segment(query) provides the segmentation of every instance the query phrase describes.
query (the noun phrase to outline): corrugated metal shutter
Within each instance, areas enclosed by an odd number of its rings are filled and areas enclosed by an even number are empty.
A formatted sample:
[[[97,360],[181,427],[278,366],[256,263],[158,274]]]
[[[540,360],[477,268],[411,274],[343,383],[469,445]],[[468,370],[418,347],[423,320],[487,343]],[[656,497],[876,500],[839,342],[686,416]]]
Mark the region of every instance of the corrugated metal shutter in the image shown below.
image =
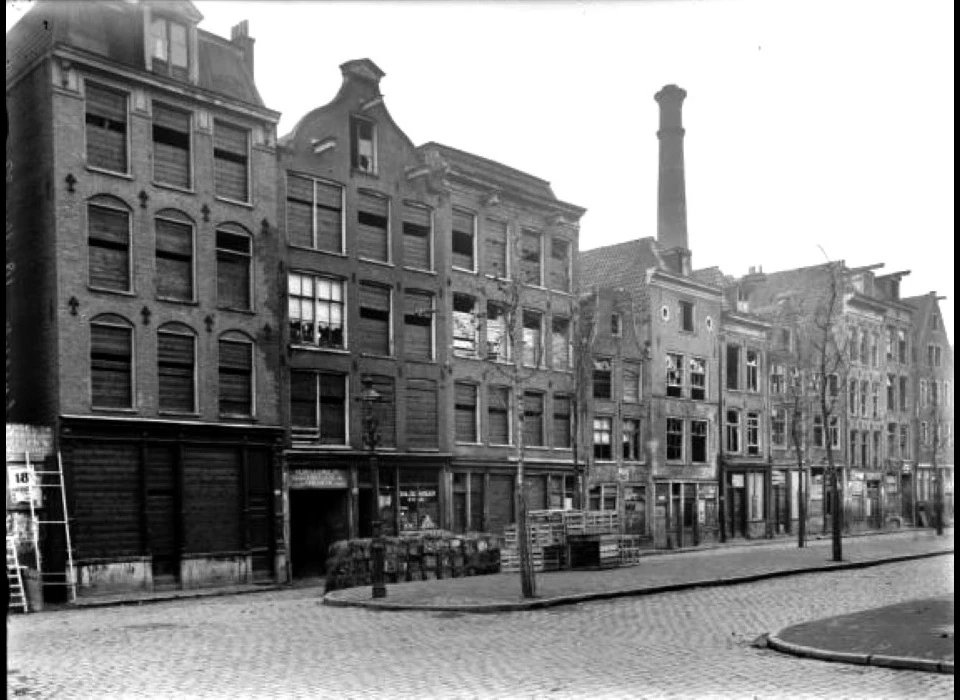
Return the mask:
[[[504,445],[509,444],[510,431],[509,426],[509,390],[504,387],[488,387],[488,419],[489,441],[491,445]]]
[[[372,388],[380,394],[380,401],[375,404],[373,409],[377,414],[380,437],[380,445],[387,447],[396,447],[396,414],[395,383],[392,377],[380,375],[374,375],[370,377]]]
[[[422,379],[409,379],[407,383],[406,417],[407,421],[406,432],[408,447],[423,448],[438,448],[437,384],[434,380]]]
[[[523,423],[524,437],[524,444],[527,446],[543,446],[544,442],[543,437],[543,395],[535,393],[526,393],[524,396],[524,419]]]
[[[193,229],[189,225],[158,218],[155,222],[156,231],[157,271],[157,292],[159,296],[181,300],[193,300]]]
[[[215,187],[217,195],[238,201],[245,202],[249,201],[248,172],[248,130],[216,121],[214,131]]]
[[[90,205],[88,209],[89,243],[89,275],[91,287],[127,291],[130,287],[129,250],[129,216],[128,212]]]
[[[252,351],[253,347],[251,343],[225,340],[220,340],[218,345],[219,349],[219,406],[221,414],[250,415],[252,411]]]
[[[487,531],[502,534],[506,526],[513,523],[515,519],[514,496],[514,477],[510,475],[494,475],[490,476],[489,482],[488,505],[489,519],[487,525]]]
[[[374,354],[385,355],[390,355],[390,289],[370,285],[360,284],[359,289],[360,317],[359,322],[360,345],[362,351]]]
[[[478,386],[473,384],[457,383],[454,385],[455,405],[455,432],[457,442],[477,443],[477,408]]]
[[[316,236],[318,249],[333,252],[342,252],[342,187],[331,183],[316,181]]]
[[[287,178],[286,221],[288,243],[292,245],[312,248],[314,246],[313,227],[313,180],[289,174]]]
[[[404,297],[404,355],[409,358],[420,359],[432,359],[432,342],[433,320],[432,295],[428,293],[415,291],[406,291]]]
[[[360,192],[358,203],[358,256],[379,261],[387,261],[389,257],[388,244],[389,200],[383,197]]]
[[[411,205],[404,203],[403,224],[404,265],[421,269],[431,269],[431,239],[430,210],[424,207]]]
[[[71,486],[69,493],[73,501],[70,517],[73,528],[71,532],[78,559],[102,558],[143,555],[141,516],[143,506],[141,494],[139,446],[135,444],[98,441],[74,445],[70,459]]]
[[[484,273],[500,277],[506,277],[508,272],[507,259],[507,223],[500,221],[488,219],[484,222],[485,236],[485,248]]]
[[[195,337],[160,331],[158,335],[158,352],[159,396],[161,411],[193,412],[195,408],[194,394]]]
[[[90,166],[121,172],[127,172],[127,95],[92,83],[87,82],[85,87],[86,99],[86,125],[87,161]]]
[[[154,177],[156,181],[189,189],[191,183],[190,172],[190,146],[191,118],[189,113],[173,109],[154,103],[153,112]]]
[[[241,466],[239,449],[227,447],[186,446],[184,450],[183,485],[184,548],[186,552],[210,554],[241,551],[242,546],[241,497],[240,486]]]
[[[132,402],[132,329],[128,327],[120,327],[93,323],[91,327],[91,376],[92,404],[97,407],[110,408],[131,408]]]

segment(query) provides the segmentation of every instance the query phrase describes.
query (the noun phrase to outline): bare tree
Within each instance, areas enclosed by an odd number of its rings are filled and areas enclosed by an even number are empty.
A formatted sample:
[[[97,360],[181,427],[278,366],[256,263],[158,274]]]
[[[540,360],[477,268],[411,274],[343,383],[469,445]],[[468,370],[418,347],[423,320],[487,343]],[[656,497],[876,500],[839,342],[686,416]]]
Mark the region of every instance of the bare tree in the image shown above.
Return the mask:
[[[920,438],[921,449],[926,448],[929,452],[934,478],[934,525],[937,535],[943,535],[944,522],[944,484],[943,474],[937,462],[950,446],[951,431],[949,427],[953,416],[949,416],[945,406],[949,389],[937,377],[933,365],[928,363],[927,370],[921,382],[925,383],[925,390],[921,389],[921,404],[919,409],[921,433]]]

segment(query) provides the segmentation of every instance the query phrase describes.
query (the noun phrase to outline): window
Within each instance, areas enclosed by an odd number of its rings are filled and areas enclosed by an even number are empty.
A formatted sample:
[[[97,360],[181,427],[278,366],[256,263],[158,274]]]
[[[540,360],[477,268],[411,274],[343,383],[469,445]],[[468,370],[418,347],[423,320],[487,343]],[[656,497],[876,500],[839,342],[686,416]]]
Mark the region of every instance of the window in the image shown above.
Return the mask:
[[[343,188],[337,184],[299,175],[288,173],[287,178],[286,209],[286,226],[289,245],[337,253],[343,253]]]
[[[791,431],[790,436],[791,444],[800,448],[805,447],[805,434],[804,429],[803,414],[801,410],[794,410],[792,417],[792,423],[790,427]],[[817,446],[822,446],[822,424],[820,431],[821,437],[821,444]]]
[[[856,380],[852,379],[848,381],[848,399],[847,404],[850,415],[857,415],[857,392],[858,384]]]
[[[727,344],[726,349],[726,388],[730,390],[739,390],[739,385],[740,346]]]
[[[478,329],[477,325],[476,300],[472,296],[460,293],[453,293],[453,349],[455,354],[459,356],[473,357],[477,356]]]
[[[759,353],[754,350],[747,350],[746,355],[746,387],[748,391],[759,391]]]
[[[858,431],[852,430],[850,432],[849,453],[849,457],[851,466],[857,466],[857,459]],[[861,466],[865,466],[862,463]]]
[[[588,494],[588,504],[590,510],[601,511],[618,511],[618,484],[602,484],[590,488]]]
[[[895,329],[889,326],[886,330],[886,349],[885,347],[887,361],[893,361],[894,355]]]
[[[738,410],[728,410],[726,413],[726,443],[727,451],[733,453],[740,453],[740,414]]]
[[[455,409],[455,437],[457,442],[464,443],[478,443],[477,416],[477,384],[455,383],[454,387]]]
[[[96,288],[117,291],[131,291],[130,215],[128,210],[120,208],[121,204],[107,197],[98,197],[88,207],[89,285]]]
[[[380,394],[380,400],[373,405],[374,414],[378,420],[377,426],[380,438],[379,445],[386,447],[396,447],[396,398],[395,381],[393,377],[382,375],[369,375],[369,381],[371,387]],[[430,419],[428,414],[425,418]]]
[[[880,463],[881,437],[881,431],[875,431],[872,433],[873,451],[873,467],[878,467]]]
[[[536,392],[525,392],[523,402],[524,418],[523,422],[524,440],[524,445],[531,446],[544,446],[543,403],[544,395]]]
[[[813,431],[813,443],[815,447],[821,448],[825,446],[824,437],[824,427],[823,416],[818,414],[814,416]]]
[[[690,421],[691,433],[691,462],[696,463],[703,463],[707,462],[707,432],[708,428],[707,421],[695,419]]]
[[[350,121],[351,143],[351,165],[353,169],[370,174],[377,174],[376,128],[373,122],[351,116]]]
[[[935,381],[931,381],[929,385],[930,393],[930,404],[934,407],[938,406],[938,386]],[[901,387],[905,386],[905,378],[901,378]],[[906,410],[902,406],[901,410]]]
[[[593,360],[593,372],[592,376],[593,392],[593,397],[597,399],[606,399],[608,400],[612,398],[612,360],[608,358],[598,358]]]
[[[858,357],[859,339],[857,330],[853,329],[850,333],[850,337],[848,341],[849,356],[850,362],[856,362]]]
[[[760,417],[758,413],[751,412],[747,413],[746,428],[746,437],[747,455],[756,456],[760,454]]]
[[[880,406],[880,387],[878,382],[872,382],[872,417],[875,419],[879,418]]]
[[[879,337],[877,334],[873,334],[871,338],[870,351],[870,363],[872,367],[879,367]]]
[[[347,445],[347,375],[325,372],[291,370],[291,424],[294,438],[317,440],[320,444]]]
[[[486,326],[487,358],[502,362],[510,361],[510,343],[507,334],[505,311],[502,306],[494,302],[487,301]]]
[[[452,267],[472,272],[476,270],[475,263],[475,246],[476,220],[474,215],[468,212],[454,209],[452,217]]]
[[[683,373],[683,356],[678,354],[667,353],[667,375],[666,379],[667,387],[667,396],[674,397],[682,397]]]
[[[868,339],[869,337],[867,332],[863,332],[860,337],[859,358],[860,363],[864,365],[868,364]]]
[[[251,309],[251,237],[237,225],[226,224],[221,226],[216,232],[217,277],[218,305],[223,308],[246,310]]]
[[[630,403],[639,403],[641,396],[641,364],[633,362],[624,362],[623,367],[623,401]]]
[[[593,420],[593,448],[595,460],[608,461],[613,459],[612,446],[612,425],[613,421],[612,417],[595,417]]]
[[[402,223],[403,241],[403,262],[406,266],[423,270],[433,270],[431,211],[425,206],[409,202],[404,202]]]
[[[548,282],[551,289],[567,292],[569,292],[571,287],[570,282],[571,277],[570,268],[570,243],[563,239],[555,237],[551,239],[551,255],[549,263]]]
[[[505,387],[490,386],[487,390],[488,437],[490,445],[510,445],[510,413],[509,408],[510,390]]]
[[[520,265],[521,281],[526,284],[536,286],[542,286],[541,255],[541,236],[539,232],[527,229],[523,229],[521,239],[521,256]]]
[[[524,366],[537,367],[541,366],[543,355],[543,351],[541,339],[542,333],[542,317],[539,313],[528,310],[523,310],[522,318],[523,324],[523,356],[522,360]]]
[[[150,27],[150,40],[151,62],[152,71],[182,80],[188,80],[189,53],[186,26],[168,19],[154,16],[151,20]]]
[[[406,385],[406,427],[405,434],[407,446],[412,449],[436,449],[439,445],[438,407],[437,400],[437,381],[430,379],[408,379]],[[472,442],[478,442],[475,434]]]
[[[689,332],[694,332],[694,305],[692,302],[684,301],[679,301],[679,313],[681,330]]]
[[[359,288],[359,343],[361,352],[377,355],[387,356],[391,354],[392,331],[391,326],[391,288],[365,283],[360,283]]]
[[[785,373],[783,365],[775,364],[771,366],[770,383],[770,392],[773,394],[783,394],[785,389]]]
[[[389,200],[385,197],[371,192],[359,191],[358,196],[357,225],[358,255],[362,258],[382,262],[390,261],[389,228]]]
[[[899,408],[902,413],[908,410],[908,378],[902,375],[899,379]]]
[[[570,369],[572,362],[570,338],[570,322],[569,318],[561,316],[553,316],[551,320],[551,356],[552,366],[554,370],[562,371]]]
[[[195,389],[196,345],[196,336],[190,328],[182,324],[172,323],[160,327],[157,332],[158,356],[159,408],[161,412],[192,413],[196,411]]]
[[[485,233],[485,272],[489,275],[500,278],[509,278],[509,267],[507,251],[507,223],[502,221],[486,219],[484,223]]]
[[[921,441],[924,446],[930,446],[930,439],[928,427],[928,423],[924,421],[925,422],[921,422]]]
[[[839,448],[840,444],[839,427],[839,418],[836,416],[830,416],[828,434],[829,432],[830,445],[834,448]]]
[[[750,472],[746,474],[749,497],[749,511],[748,516],[750,520],[762,520],[764,517],[764,474],[760,472]]]
[[[905,332],[902,330],[897,330],[898,363],[903,364],[907,364],[907,342]]]
[[[887,375],[886,387],[887,389],[887,410],[892,411],[896,410],[895,386],[894,375]]]
[[[341,349],[345,347],[344,315],[344,284],[342,280],[324,277],[316,277],[299,273],[290,273],[288,277],[289,293],[288,301],[290,324],[290,339],[292,344],[315,345],[319,347]]]
[[[555,394],[553,398],[553,413],[554,417],[553,426],[553,446],[557,448],[569,448],[572,446],[571,397],[567,395]]]
[[[904,424],[900,426],[900,453],[902,458],[906,459],[910,458],[909,433],[909,425]]]
[[[219,411],[222,416],[251,416],[253,412],[253,345],[251,341],[238,333],[229,333],[221,337],[218,344],[219,403]]]
[[[693,357],[690,361],[690,395],[692,400],[706,400],[706,360],[703,358]]]
[[[415,290],[404,290],[404,356],[410,359],[432,360],[434,356],[434,298],[430,292]]]
[[[127,132],[128,128],[128,99],[127,94],[86,81],[85,88],[85,129],[87,162],[88,166],[121,173],[127,173],[129,169]]]
[[[133,407],[133,328],[124,318],[114,315],[97,316],[90,324],[91,403],[94,408],[129,409]]]
[[[930,359],[929,365],[937,368],[941,367],[942,355],[941,347],[938,345],[933,345],[929,351]]]
[[[168,185],[189,189],[192,183],[191,141],[191,114],[187,112],[154,102],[152,134],[153,144],[153,175],[155,182]]]
[[[622,424],[622,457],[624,461],[638,462],[642,460],[642,454],[640,426],[640,421],[637,419],[623,419]]]
[[[622,337],[622,316],[618,313],[613,313],[610,318],[611,324],[611,335],[614,337]]]
[[[666,420],[666,459],[670,461],[678,461],[683,459],[684,424],[682,419],[668,417]]]
[[[771,412],[771,442],[774,447],[784,447],[786,442],[786,429],[785,412],[783,408],[774,408]]]
[[[171,210],[166,210],[159,213],[155,221],[156,243],[156,283],[158,296],[167,299],[182,301],[194,301],[194,230],[192,222],[184,215]]]
[[[783,350],[789,351],[791,346],[791,330],[785,328],[780,330],[778,337],[778,349]]]
[[[240,202],[249,202],[249,195],[248,165],[249,161],[249,132],[245,129],[215,120],[214,125],[214,175],[216,196]]]
[[[829,396],[834,398],[839,396],[840,388],[839,376],[836,374],[832,374],[827,377],[828,387],[828,392]]]
[[[930,325],[931,329],[935,330],[939,330],[939,315],[935,313],[930,316]]]
[[[888,423],[887,428],[887,445],[888,457],[893,458],[896,456],[897,452],[896,453],[898,429],[897,424],[893,423]]]

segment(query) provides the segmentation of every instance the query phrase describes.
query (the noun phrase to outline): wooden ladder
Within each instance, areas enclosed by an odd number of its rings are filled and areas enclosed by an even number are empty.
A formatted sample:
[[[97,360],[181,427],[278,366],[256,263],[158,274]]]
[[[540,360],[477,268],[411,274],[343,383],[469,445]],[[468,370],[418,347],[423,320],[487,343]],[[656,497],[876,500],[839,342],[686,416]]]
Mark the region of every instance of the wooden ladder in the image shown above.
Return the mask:
[[[6,563],[9,592],[10,597],[9,602],[10,609],[17,607],[21,608],[23,612],[28,612],[28,606],[24,590],[22,577],[16,547],[13,536],[7,533],[6,540]]]
[[[63,520],[41,519],[34,506],[33,499],[30,500],[30,513],[34,525],[33,529],[38,575],[42,589],[48,586],[66,586],[69,594],[69,602],[75,602],[77,593],[69,518],[61,454],[57,452],[57,470],[42,470],[32,471],[33,477],[40,488],[52,488],[59,492]],[[64,572],[44,572],[40,546],[40,529],[47,526],[63,526],[66,550],[66,567]],[[25,455],[27,466],[31,467],[29,454]]]

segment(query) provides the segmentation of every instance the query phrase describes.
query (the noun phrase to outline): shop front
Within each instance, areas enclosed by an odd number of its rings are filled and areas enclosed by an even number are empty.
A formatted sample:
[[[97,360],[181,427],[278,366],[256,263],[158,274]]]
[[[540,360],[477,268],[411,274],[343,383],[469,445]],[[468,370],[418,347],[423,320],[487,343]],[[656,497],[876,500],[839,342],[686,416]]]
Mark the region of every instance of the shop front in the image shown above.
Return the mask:
[[[289,543],[292,575],[296,578],[321,576],[325,574],[329,547],[334,542],[348,538],[351,508],[350,497],[350,469],[344,465],[338,466],[329,465],[325,467],[298,466],[289,470],[287,480],[289,494]]]
[[[447,528],[448,524],[444,516],[446,501],[444,490],[446,461],[441,458],[428,457],[414,462],[391,456],[385,457],[381,455],[377,459],[379,477],[378,516],[384,536],[394,536]],[[372,536],[372,486],[369,467],[361,467],[358,474],[358,514],[357,531],[360,537]]]
[[[726,466],[724,473],[724,496],[725,516],[724,523],[726,536],[730,538],[761,538],[767,535],[767,481],[769,472],[767,467],[748,467],[738,466]],[[786,507],[785,483],[783,483],[783,506],[784,512]]]
[[[670,481],[655,483],[654,528],[654,547],[671,549],[697,546],[704,542],[717,540],[719,536],[718,501],[718,493],[717,482]]]

